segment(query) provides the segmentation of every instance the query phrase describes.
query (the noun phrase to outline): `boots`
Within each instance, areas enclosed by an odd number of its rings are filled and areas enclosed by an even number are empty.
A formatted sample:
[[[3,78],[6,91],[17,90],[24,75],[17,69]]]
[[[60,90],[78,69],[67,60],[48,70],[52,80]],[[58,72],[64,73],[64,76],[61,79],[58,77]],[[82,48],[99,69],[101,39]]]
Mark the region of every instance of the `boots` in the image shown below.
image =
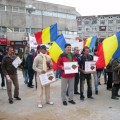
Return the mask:
[[[115,95],[116,97],[120,97],[119,93],[118,95],[119,87],[119,85],[116,89],[116,94]]]
[[[120,99],[116,97],[116,95],[117,87],[112,87],[112,95],[111,99],[119,100],[117,99]]]

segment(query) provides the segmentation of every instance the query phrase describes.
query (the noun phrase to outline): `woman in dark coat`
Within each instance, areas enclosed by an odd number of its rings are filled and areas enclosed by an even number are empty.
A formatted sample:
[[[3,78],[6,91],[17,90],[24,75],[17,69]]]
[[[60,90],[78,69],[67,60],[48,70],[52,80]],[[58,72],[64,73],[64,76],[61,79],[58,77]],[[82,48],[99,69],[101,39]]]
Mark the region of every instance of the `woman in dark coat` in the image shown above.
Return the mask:
[[[114,59],[112,63],[113,75],[113,82],[114,84],[112,88],[112,97],[110,98],[118,100],[117,96],[118,97],[120,97],[120,95],[118,95],[118,93],[120,86],[120,57],[115,59]]]

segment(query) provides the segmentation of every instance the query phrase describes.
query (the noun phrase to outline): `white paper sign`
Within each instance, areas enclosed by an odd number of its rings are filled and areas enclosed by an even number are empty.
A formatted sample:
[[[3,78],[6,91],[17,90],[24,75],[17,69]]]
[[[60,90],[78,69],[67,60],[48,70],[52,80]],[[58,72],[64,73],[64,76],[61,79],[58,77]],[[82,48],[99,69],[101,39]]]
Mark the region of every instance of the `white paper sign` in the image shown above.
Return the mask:
[[[96,62],[94,61],[86,61],[85,64],[85,72],[91,73],[96,71]]]
[[[64,62],[64,68],[65,74],[76,73],[78,73],[78,63],[76,62]]]
[[[95,56],[93,58],[94,61],[97,61],[99,57]]]
[[[40,81],[42,85],[50,84],[51,83],[56,81],[55,76],[53,71],[49,71],[44,74],[39,75]]]
[[[12,65],[16,68],[20,65],[22,61],[21,60],[18,56],[12,63]]]

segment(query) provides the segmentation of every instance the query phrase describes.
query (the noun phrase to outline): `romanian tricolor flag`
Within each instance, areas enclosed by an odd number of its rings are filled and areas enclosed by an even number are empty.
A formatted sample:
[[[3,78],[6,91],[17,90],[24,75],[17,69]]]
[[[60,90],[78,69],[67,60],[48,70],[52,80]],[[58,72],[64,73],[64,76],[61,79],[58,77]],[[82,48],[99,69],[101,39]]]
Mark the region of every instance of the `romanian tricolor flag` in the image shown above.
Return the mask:
[[[98,58],[99,57],[97,62],[96,63],[97,68],[102,68],[108,65],[110,61],[112,58],[116,58],[120,57],[120,32],[117,32],[116,34],[112,36],[105,39],[104,40],[100,46],[98,53],[99,52]]]
[[[87,40],[85,42],[85,46],[90,47],[88,48],[93,49],[95,46],[96,41],[97,37],[98,36],[95,36],[87,38]]]
[[[63,35],[60,35],[55,42],[54,41],[48,52],[49,56],[51,57],[54,64],[54,69],[56,69],[57,62],[60,55],[64,52],[65,48],[64,49],[66,42]]]
[[[36,40],[37,44],[41,44],[48,43],[52,42],[56,40],[58,36],[57,29],[57,24],[54,24],[44,29],[40,32],[38,32],[34,33]]]

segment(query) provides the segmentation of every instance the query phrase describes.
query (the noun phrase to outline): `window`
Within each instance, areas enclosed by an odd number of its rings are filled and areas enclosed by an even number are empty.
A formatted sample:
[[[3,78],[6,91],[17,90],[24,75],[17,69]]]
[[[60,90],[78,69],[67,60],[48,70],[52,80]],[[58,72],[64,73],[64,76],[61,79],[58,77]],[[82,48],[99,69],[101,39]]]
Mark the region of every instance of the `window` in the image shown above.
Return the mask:
[[[97,31],[97,27],[93,27],[92,30],[93,31]]]
[[[13,28],[8,27],[7,30],[7,32],[13,32]]]
[[[13,7],[12,11],[14,12],[18,12],[18,7]]]
[[[108,36],[112,36],[114,34],[112,32],[108,32]]]
[[[58,17],[61,18],[66,18],[67,17],[66,14],[60,13],[58,13]]]
[[[52,12],[43,11],[43,15],[46,16],[52,16]]]
[[[35,11],[34,10],[32,14],[41,15],[42,15],[42,11],[37,9]]]
[[[0,3],[0,11],[5,11],[5,5],[1,5]]]
[[[104,24],[103,25],[105,24],[105,20],[100,20],[100,24]]]
[[[7,30],[8,29],[4,26],[1,26],[0,29],[1,27],[1,32],[6,32]]]
[[[94,18],[92,21],[92,24],[97,24],[97,19]]]
[[[89,21],[84,21],[85,26],[86,25],[89,25]]]
[[[29,33],[30,33],[30,28],[26,28],[26,32]]]
[[[108,31],[113,31],[114,29],[114,27],[110,26],[108,26]]]
[[[117,31],[120,31],[120,26],[117,26]]]
[[[115,22],[119,24],[120,22],[120,20],[118,20]]]
[[[113,24],[113,20],[108,20],[108,24]]]
[[[12,12],[12,6],[6,6],[6,11],[11,12]]]
[[[86,28],[86,31],[89,31],[89,28]]]
[[[73,32],[74,35],[77,35],[77,32]]]
[[[20,13],[25,13],[26,11],[26,9],[22,7],[20,7],[19,10]]]
[[[52,12],[52,14],[54,17],[58,17],[58,13],[54,12]]]
[[[24,28],[20,28],[20,32],[25,32],[25,29]]]
[[[42,30],[39,28],[31,28],[31,33],[34,33],[40,31]]]
[[[76,16],[74,15],[67,14],[67,18],[70,19],[76,19]]]
[[[19,32],[19,28],[14,28],[14,32]]]
[[[77,28],[79,29],[77,30],[82,31],[82,28],[80,27]]]

